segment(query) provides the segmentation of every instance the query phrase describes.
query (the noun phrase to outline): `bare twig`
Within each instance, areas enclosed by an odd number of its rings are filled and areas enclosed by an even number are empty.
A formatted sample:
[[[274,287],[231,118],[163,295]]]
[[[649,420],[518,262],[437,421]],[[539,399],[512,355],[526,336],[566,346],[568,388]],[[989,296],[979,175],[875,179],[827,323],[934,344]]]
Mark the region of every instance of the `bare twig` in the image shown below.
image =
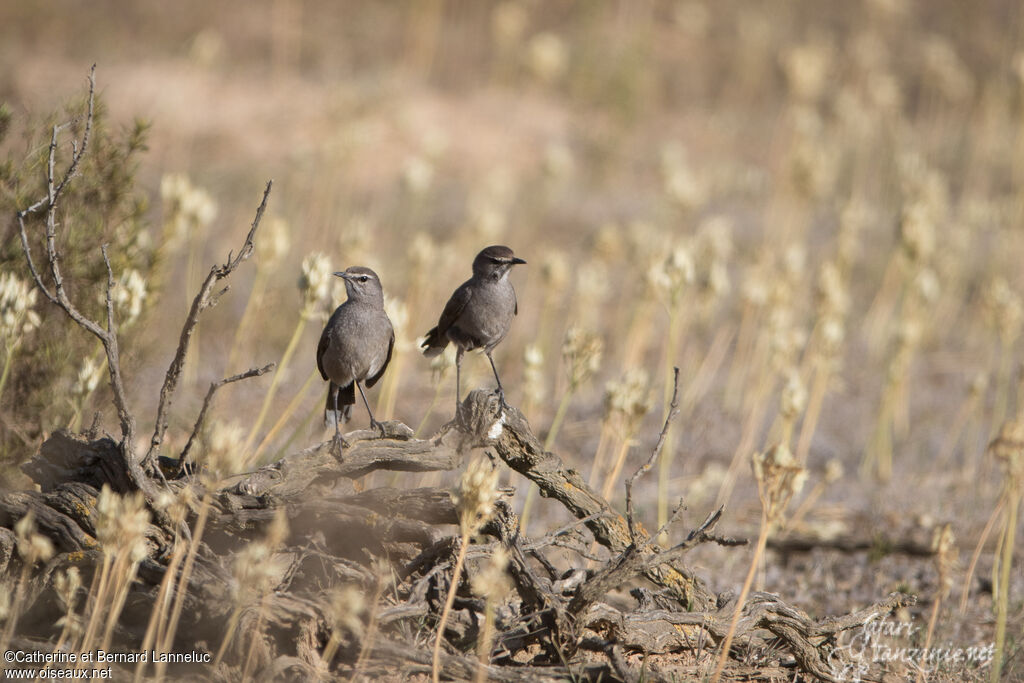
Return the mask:
[[[212,267],[194,298],[188,315],[182,328],[176,353],[168,369],[161,388],[154,430],[150,446],[145,457],[145,463],[152,463],[157,456],[168,426],[168,415],[189,348],[190,342],[201,313],[216,303],[216,297],[211,298],[214,286],[219,281],[227,277],[244,261],[249,258],[253,250],[255,233],[264,213],[272,186],[272,181],[268,181],[251,227],[239,252],[234,256],[229,252],[226,262],[222,265]]]
[[[679,414],[678,404],[679,388],[679,368],[674,366],[673,383],[673,392],[668,413],[656,444],[649,458],[625,483],[627,522],[630,537],[635,543],[636,539],[632,493],[632,488],[636,480],[650,470],[658,459],[664,446],[672,422]]]
[[[214,395],[222,386],[249,378],[263,375],[274,367],[276,363],[271,363],[259,368],[253,368],[233,376],[216,381],[211,384],[193,428],[192,432],[185,446],[180,455],[181,464],[187,463],[187,457],[194,442],[202,428]]]

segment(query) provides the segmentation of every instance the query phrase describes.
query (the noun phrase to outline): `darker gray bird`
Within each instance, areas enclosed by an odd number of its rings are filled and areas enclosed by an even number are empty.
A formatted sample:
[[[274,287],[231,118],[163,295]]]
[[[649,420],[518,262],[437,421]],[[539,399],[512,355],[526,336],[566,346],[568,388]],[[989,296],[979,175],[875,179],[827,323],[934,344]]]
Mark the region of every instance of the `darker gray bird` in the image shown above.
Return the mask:
[[[457,375],[456,412],[460,401],[460,374],[462,357],[465,351],[481,348],[488,357],[497,382],[497,391],[504,405],[504,393],[492,356],[492,351],[506,336],[513,318],[518,312],[515,292],[507,276],[513,265],[527,263],[522,259],[514,256],[513,251],[505,246],[490,246],[481,251],[474,260],[472,268],[473,276],[456,289],[444,308],[437,326],[428,332],[422,346],[424,356],[431,357],[439,355],[450,341],[457,346],[456,363]]]
[[[344,279],[348,298],[331,316],[321,336],[317,350],[317,365],[323,378],[330,382],[324,418],[326,425],[335,424],[335,439],[340,440],[340,423],[350,420],[355,397],[354,388],[359,390],[370,417],[371,428],[383,431],[383,427],[375,420],[360,383],[364,381],[367,387],[372,387],[384,373],[391,358],[395,338],[391,322],[384,309],[382,286],[376,273],[369,268],[355,266],[333,274]]]

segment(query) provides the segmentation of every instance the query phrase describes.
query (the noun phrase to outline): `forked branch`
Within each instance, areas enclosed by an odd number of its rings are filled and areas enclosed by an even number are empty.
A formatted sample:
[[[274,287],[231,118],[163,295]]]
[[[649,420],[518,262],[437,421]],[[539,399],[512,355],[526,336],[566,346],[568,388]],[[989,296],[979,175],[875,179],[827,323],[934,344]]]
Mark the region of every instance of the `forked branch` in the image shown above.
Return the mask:
[[[250,229],[237,255],[233,256],[230,252],[224,264],[212,267],[194,298],[188,315],[182,328],[176,353],[168,369],[161,389],[152,439],[144,461],[149,464],[155,461],[166,433],[169,413],[189,348],[192,337],[202,312],[216,304],[217,298],[213,293],[215,284],[226,278],[243,262],[249,258],[253,251],[255,234],[263,216],[272,187],[272,181],[268,181]]]

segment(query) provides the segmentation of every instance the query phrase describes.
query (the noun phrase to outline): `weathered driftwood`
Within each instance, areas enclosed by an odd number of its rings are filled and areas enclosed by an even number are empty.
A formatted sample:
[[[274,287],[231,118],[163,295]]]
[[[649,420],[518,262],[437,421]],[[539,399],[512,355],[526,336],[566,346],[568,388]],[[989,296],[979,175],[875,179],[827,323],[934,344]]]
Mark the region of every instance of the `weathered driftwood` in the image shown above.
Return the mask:
[[[426,639],[448,589],[457,542],[449,529],[459,521],[451,492],[438,488],[402,489],[385,487],[356,491],[351,482],[375,470],[420,472],[458,469],[470,448],[486,447],[572,512],[579,519],[536,540],[521,536],[512,508],[502,502],[483,532],[510,550],[514,591],[501,610],[487,677],[510,682],[562,679],[568,676],[638,681],[642,673],[629,653],[700,656],[716,647],[728,628],[733,606],[680,564],[687,550],[704,541],[736,543],[713,535],[723,513],[715,511],[673,550],[661,551],[639,524],[615,511],[554,454],[544,452],[518,410],[501,408],[491,393],[477,390],[466,399],[456,420],[431,439],[414,440],[402,425],[391,423],[383,440],[368,430],[345,435],[352,446],[339,452],[329,441],[221,483],[188,588],[181,632],[214,650],[233,611],[230,553],[260,535],[278,507],[286,509],[292,531],[275,560],[282,565],[278,589],[239,610],[239,628],[252,635],[229,648],[223,667],[242,666],[252,640],[256,668],[268,676],[301,677],[329,674],[320,657],[333,632],[323,585],[354,582],[370,591],[374,581],[373,558],[389,558],[398,577],[387,603],[376,606],[376,638],[364,648],[357,635],[347,632],[329,671],[350,678],[358,662],[361,673],[417,674],[429,671],[430,660],[410,638]],[[58,570],[77,565],[88,580],[103,558],[96,541],[96,497],[102,484],[129,491],[117,445],[110,438],[90,439],[57,432],[23,468],[42,490],[0,494],[0,569],[20,566],[10,529],[29,509],[60,552],[30,581],[21,631],[26,637],[47,638],[58,610],[51,587]],[[835,637],[909,601],[898,594],[855,614],[817,622],[772,594],[754,593],[746,603],[735,640],[736,666],[731,675],[756,678],[796,669],[828,681]],[[175,530],[155,518],[147,534],[152,554],[143,562],[117,632],[122,643],[138,642],[164,573]],[[474,652],[483,605],[462,576],[441,664],[443,676],[459,680],[475,676],[479,664]],[[768,638],[778,638],[791,658],[779,665],[764,662],[759,674],[740,663]],[[604,595],[642,574],[656,589],[635,589],[636,609],[626,611],[605,603]],[[582,560],[590,541],[580,533],[585,528],[613,554],[599,569],[587,571]],[[648,681],[701,673],[700,665],[681,661],[642,672]],[[545,555],[553,547],[576,549],[582,565],[560,572]],[[465,571],[473,574],[494,550],[487,543],[470,549]],[[201,488],[199,473],[180,473],[165,486]]]

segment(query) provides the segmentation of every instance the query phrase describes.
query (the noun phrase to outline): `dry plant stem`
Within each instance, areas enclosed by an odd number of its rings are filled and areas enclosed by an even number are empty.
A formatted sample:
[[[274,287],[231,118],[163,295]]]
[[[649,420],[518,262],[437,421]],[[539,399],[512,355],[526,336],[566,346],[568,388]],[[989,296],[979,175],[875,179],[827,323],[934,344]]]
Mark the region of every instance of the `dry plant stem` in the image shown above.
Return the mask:
[[[749,366],[749,358],[752,354],[755,341],[754,330],[756,308],[748,302],[744,302],[737,340],[736,349],[726,383],[725,403],[733,412],[739,408]]]
[[[176,587],[174,603],[163,638],[157,642],[161,652],[171,652],[174,639],[189,586],[189,582],[201,539],[203,535],[211,506],[211,495],[208,489],[201,500],[195,530],[192,535],[192,539],[186,554],[181,574]],[[156,668],[156,679],[162,681],[166,667],[166,662],[159,662]]]
[[[766,412],[769,406],[769,392],[760,390],[761,397],[759,402],[750,413],[744,426],[740,442],[734,454],[732,461],[721,486],[716,502],[718,506],[725,505],[731,496],[732,491],[735,485],[743,455],[752,449],[759,425],[763,423]]]
[[[589,486],[594,487],[597,485],[598,476],[604,469],[605,452],[611,435],[611,431],[610,420],[606,418],[602,422],[598,443],[593,459],[590,474],[587,482]]]
[[[21,603],[25,594],[25,588],[31,568],[26,562],[20,573],[16,591],[14,593],[13,598],[0,640],[0,651],[7,652],[10,640],[13,635],[21,609]],[[0,671],[5,667],[4,663],[0,663]]]
[[[937,462],[944,466],[952,459],[955,449],[978,402],[980,395],[975,395],[971,394],[962,404],[952,422],[948,433],[945,439]]]
[[[1000,546],[999,570],[1000,574],[997,588],[996,607],[995,655],[992,663],[991,678],[993,683],[1000,681],[1003,662],[1005,658],[1006,632],[1006,624],[1008,612],[1010,578],[1021,493],[1018,483],[1011,477],[1008,483],[1006,497],[1008,507],[1004,527],[1003,540]]]
[[[182,540],[176,532],[171,557],[161,581],[143,640],[141,651],[150,651],[154,643],[163,639],[163,633],[159,633],[158,629],[164,624],[164,619],[170,604],[170,590],[187,546]],[[135,671],[134,681],[138,683],[141,679],[146,667],[146,662],[139,662]]]
[[[115,563],[114,575],[117,579],[114,585],[113,603],[108,613],[106,626],[101,643],[101,649],[109,651],[110,644],[114,629],[122,611],[132,583],[136,576],[138,564],[132,561],[130,550],[121,550]]]
[[[161,388],[154,430],[150,446],[145,457],[146,462],[153,463],[158,455],[167,430],[170,408],[180,380],[188,350],[200,316],[205,310],[214,306],[225,289],[215,295],[213,291],[216,284],[227,277],[242,263],[250,257],[254,249],[254,239],[265,210],[272,186],[272,181],[268,181],[249,231],[238,253],[233,258],[230,252],[224,264],[212,267],[203,282],[193,301],[180,335],[177,350],[167,371]]]
[[[450,612],[453,605],[469,542],[469,529],[462,531],[459,549],[456,559],[451,582],[439,623],[432,656],[432,683],[439,683],[440,667],[440,653],[445,629]]]
[[[973,577],[975,570],[985,543],[993,528],[1007,500],[1005,493],[1000,497],[982,532],[973,554],[963,581],[963,588],[959,607],[961,614],[966,612],[967,604]]]
[[[935,597],[929,620],[925,640],[922,652],[930,652],[930,647],[934,633],[934,628],[936,624],[942,601],[941,588]],[[926,670],[925,666],[921,665],[918,671],[917,682],[920,683],[925,680]]]
[[[806,463],[814,433],[820,416],[830,377],[830,373],[825,360],[820,360],[816,365],[815,373],[808,405],[801,428],[795,453],[796,461],[802,465]]]
[[[270,387],[267,392],[255,423],[251,426],[250,431],[242,450],[248,460],[251,448],[265,419],[281,379],[296,349],[306,324],[310,316],[304,311],[301,315],[275,372]]]
[[[377,576],[376,588],[370,609],[370,613],[365,635],[360,646],[360,651],[355,664],[352,677],[353,683],[358,680],[361,673],[367,662],[377,635],[380,602],[386,583],[383,576]]]
[[[298,408],[311,385],[319,375],[319,371],[315,367],[296,394],[286,407],[278,419],[259,444],[249,460],[251,462],[257,461],[264,450],[280,431]]]
[[[90,590],[90,596],[92,600],[87,600],[86,604],[91,611],[83,637],[78,648],[79,652],[91,651],[100,616],[105,609],[111,569],[111,558],[109,554],[104,553],[102,567],[98,581],[94,581],[93,585]],[[80,661],[79,666],[85,663]],[[95,588],[95,594],[93,594],[93,588]]]
[[[603,498],[608,499],[611,494],[620,473],[622,469],[627,455],[632,445],[632,441],[634,434],[632,430],[628,430],[624,435],[612,467],[608,473],[603,484],[601,494]]]
[[[758,566],[766,545],[768,534],[768,522],[767,513],[762,510],[760,531],[753,558],[736,605],[729,629],[722,644],[716,668],[711,680],[712,683],[718,683],[729,655],[732,642],[741,614]]]
[[[266,596],[261,596],[259,603],[257,618],[243,668],[242,677],[243,681],[249,680],[249,675],[253,667],[256,646],[261,638],[266,609]]]
[[[237,605],[233,610],[228,622],[223,639],[213,661],[214,668],[221,662],[226,651],[233,638],[239,623],[242,609],[242,605]]]
[[[441,383],[439,382],[435,385],[435,389],[432,397],[422,418],[414,432],[414,438],[420,438],[429,418],[431,415],[439,399],[441,391]]]
[[[476,673],[475,679],[475,683],[484,683],[487,679],[487,668],[490,663],[490,655],[494,634],[494,602],[491,598],[487,598],[485,603],[484,614],[484,623],[479,638],[477,651],[479,666]]]

